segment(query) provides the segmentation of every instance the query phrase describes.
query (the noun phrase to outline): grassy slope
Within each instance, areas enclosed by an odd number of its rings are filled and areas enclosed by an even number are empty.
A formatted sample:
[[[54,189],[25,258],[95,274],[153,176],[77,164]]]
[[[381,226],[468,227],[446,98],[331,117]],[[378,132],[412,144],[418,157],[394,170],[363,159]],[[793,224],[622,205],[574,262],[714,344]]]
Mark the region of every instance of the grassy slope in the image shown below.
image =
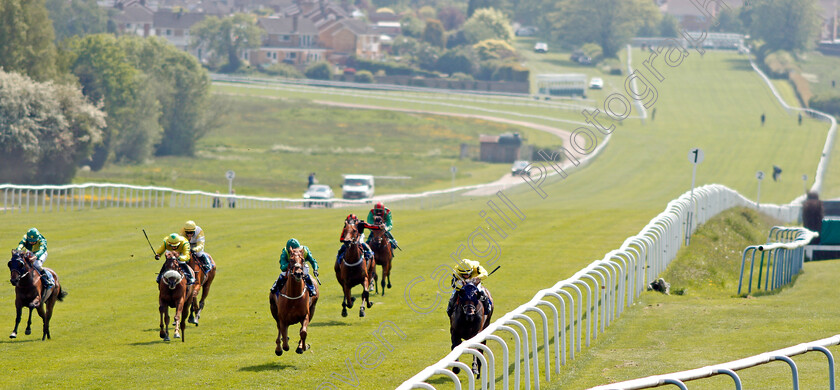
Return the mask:
[[[332,371],[348,375],[344,364],[382,321],[393,321],[408,336],[403,340],[391,339],[397,351],[385,353],[379,367],[369,370],[353,365],[361,388],[391,388],[444,355],[448,348],[447,326],[441,308],[428,315],[413,313],[403,301],[403,289],[413,278],[424,277],[413,291],[419,304],[428,305],[436,298],[430,275],[484,220],[478,215],[488,198],[480,198],[433,210],[395,209],[396,233],[405,252],[398,252],[393,279],[395,287],[370,310],[366,319],[340,318],[339,291],[330,271],[339,223],[348,210],[161,210],[151,214],[138,210],[111,210],[53,214],[7,215],[0,230],[3,245],[11,247],[27,226],[37,225],[49,236],[51,252],[50,263],[67,282],[72,295],[57,308],[52,342],[0,341],[0,369],[13,372],[11,388],[57,382],[56,377],[80,387],[170,387],[207,383],[220,387],[258,388],[303,386],[313,388]],[[786,169],[780,183],[765,182],[762,201],[786,202],[798,195],[802,188],[795,171],[813,172],[825,134],[822,124],[808,120],[800,129],[771,98],[759,79],[746,68],[744,59],[731,54],[709,53],[702,59],[693,55],[680,67],[668,71],[661,87],[656,120],[642,127],[638,121],[628,121],[616,130],[612,143],[595,163],[558,184],[547,185],[548,198],[542,201],[526,185],[506,192],[527,216],[501,243],[502,267],[486,284],[494,292],[499,312],[507,311],[533,296],[534,291],[569,276],[637,232],[673,198],[688,189],[690,168],[685,160],[689,147],[704,147],[707,158],[698,171],[698,183],[720,182],[751,195],[755,171],[777,164]],[[194,218],[207,228],[210,250],[222,266],[201,327],[187,330],[188,343],[164,345],[157,338],[156,291],[151,281],[160,264],[150,262],[139,228],[143,226],[158,238],[189,218]],[[313,353],[276,358],[272,353],[276,334],[267,307],[267,290],[279,270],[275,262],[283,240],[294,235],[312,248],[322,264],[323,293],[310,334]],[[62,360],[47,377],[36,366],[19,366],[17,356],[43,356],[48,347],[72,359]],[[163,379],[160,375],[168,361],[180,362],[181,376]],[[789,330],[800,326],[801,318],[778,317]],[[0,302],[12,302],[12,290],[0,288]],[[790,336],[764,344],[769,348],[790,343]],[[761,129],[757,120],[761,112],[767,112],[768,124]],[[714,353],[700,343],[692,346],[708,357]],[[6,305],[4,319],[11,325],[12,309]],[[815,318],[820,327],[830,323],[830,319]],[[751,317],[761,318],[762,312],[747,312]],[[627,315],[617,324],[632,324]]]
[[[549,388],[580,388],[663,373],[685,370],[728,361],[837,334],[834,324],[840,317],[840,313],[827,291],[834,284],[833,277],[840,269],[838,262],[808,263],[794,285],[772,295],[746,299],[735,296],[741,253],[745,246],[765,242],[772,221],[749,210],[729,210],[701,228],[694,237],[691,248],[684,248],[663,276],[672,286],[672,291],[685,288],[685,295],[666,296],[656,292],[644,292],[637,304],[627,309],[619,321],[596,341],[584,358],[574,362],[565,369],[566,374]],[[790,388],[790,370],[782,362],[738,372],[747,387],[765,389]],[[825,387],[825,358],[817,353],[794,358],[799,368],[802,389]],[[723,377],[693,382],[688,386],[701,389],[717,389],[731,387],[731,380]]]
[[[410,176],[412,179],[380,180],[377,184],[377,193],[414,192],[431,189],[449,188],[452,184],[450,166],[458,166],[456,185],[478,184],[493,181],[509,171],[509,164],[493,164],[458,158],[461,142],[477,146],[479,134],[522,133],[529,143],[544,146],[557,146],[562,143],[558,137],[534,130],[479,120],[378,111],[331,108],[307,103],[240,97],[230,98],[231,112],[227,125],[199,140],[197,158],[171,157],[156,158],[152,163],[134,166],[111,165],[98,172],[81,172],[75,182],[103,181],[147,185],[156,185],[212,191],[226,188],[224,171],[233,170],[238,174],[235,183],[238,194],[299,197],[304,190],[308,172],[315,172],[321,183],[331,185],[340,197],[341,174],[350,173],[371,173],[382,176]]]

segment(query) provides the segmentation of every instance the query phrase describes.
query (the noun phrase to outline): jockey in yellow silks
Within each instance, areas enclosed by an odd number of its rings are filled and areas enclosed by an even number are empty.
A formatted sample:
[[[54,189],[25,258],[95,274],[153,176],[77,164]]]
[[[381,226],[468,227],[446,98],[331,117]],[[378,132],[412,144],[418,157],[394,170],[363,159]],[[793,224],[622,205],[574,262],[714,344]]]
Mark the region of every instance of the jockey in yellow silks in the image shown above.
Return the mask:
[[[192,285],[195,281],[195,277],[193,271],[186,263],[190,260],[190,245],[188,240],[184,237],[176,233],[172,233],[164,238],[163,242],[159,248],[155,252],[155,259],[159,260],[161,255],[167,250],[175,252],[179,254],[179,265],[187,277],[187,283]],[[158,283],[159,283],[166,264],[164,263],[156,279]]]

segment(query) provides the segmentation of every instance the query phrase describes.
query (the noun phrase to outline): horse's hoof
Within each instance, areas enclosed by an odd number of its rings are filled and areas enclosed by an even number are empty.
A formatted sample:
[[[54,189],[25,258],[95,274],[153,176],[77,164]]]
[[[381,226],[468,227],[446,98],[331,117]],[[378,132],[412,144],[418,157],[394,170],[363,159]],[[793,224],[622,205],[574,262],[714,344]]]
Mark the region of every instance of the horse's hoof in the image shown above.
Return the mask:
[[[368,307],[366,308],[371,308],[373,305],[373,303],[369,301],[368,301],[366,306]]]
[[[180,335],[176,333],[174,336],[174,338],[179,339],[180,337]]]
[[[192,318],[190,318],[189,320],[188,318],[188,323],[195,324],[197,327],[198,325],[198,321],[196,319]]]
[[[458,367],[453,367],[452,370],[452,372],[456,374],[456,375],[460,373],[461,369]]]
[[[169,342],[170,340],[169,336],[166,336],[162,339],[166,342]]]
[[[343,309],[341,313],[342,317],[347,317],[348,315],[348,313],[346,309]]]
[[[275,352],[276,356],[281,356],[283,353],[284,352],[280,349],[276,349]]]
[[[364,310],[361,310],[359,313],[359,317],[365,317],[366,314],[365,314]]]
[[[15,339],[17,337],[16,333],[11,333],[13,334],[10,334],[9,338],[11,339]]]
[[[164,339],[168,337],[166,333],[162,331],[161,331],[159,335],[160,338]]]
[[[304,349],[299,347],[294,351],[298,354],[303,354],[304,350]]]
[[[283,349],[285,351],[289,351],[290,349],[290,347],[286,346],[284,346]]]
[[[26,329],[25,331],[25,335],[30,335],[31,333],[31,329]]]
[[[387,285],[387,289],[388,287],[389,289],[393,287],[392,286],[389,282]]]

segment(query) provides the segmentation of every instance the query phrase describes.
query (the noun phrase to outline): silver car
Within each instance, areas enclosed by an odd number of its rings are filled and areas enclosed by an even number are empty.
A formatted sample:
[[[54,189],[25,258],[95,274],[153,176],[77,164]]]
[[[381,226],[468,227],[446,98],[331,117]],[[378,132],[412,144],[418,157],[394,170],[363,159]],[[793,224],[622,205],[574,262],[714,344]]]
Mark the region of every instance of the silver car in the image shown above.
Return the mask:
[[[322,205],[325,207],[330,208],[334,206],[332,200],[334,197],[334,191],[327,185],[322,185],[316,184],[309,187],[309,189],[304,193],[303,198],[304,198],[303,207],[311,207],[314,205]]]

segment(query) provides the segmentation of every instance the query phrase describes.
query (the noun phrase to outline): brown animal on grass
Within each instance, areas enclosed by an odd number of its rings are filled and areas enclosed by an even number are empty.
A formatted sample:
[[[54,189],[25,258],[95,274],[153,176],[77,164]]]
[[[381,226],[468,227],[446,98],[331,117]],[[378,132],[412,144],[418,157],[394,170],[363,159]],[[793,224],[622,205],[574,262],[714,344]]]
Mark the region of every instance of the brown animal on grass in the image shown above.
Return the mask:
[[[182,320],[182,314],[186,305],[189,312],[189,302],[186,295],[189,291],[186,278],[179,264],[179,253],[172,251],[166,251],[164,270],[159,283],[160,337],[165,341],[170,341],[169,334],[169,308],[175,308],[173,327],[174,327],[174,338],[181,338],[182,342],[185,342],[184,334],[185,324]]]
[[[30,252],[13,250],[8,266],[10,270],[10,283],[15,286],[15,300],[16,316],[14,329],[9,337],[14,340],[17,336],[17,331],[22,315],[22,309],[25,305],[29,310],[29,314],[25,334],[30,336],[33,308],[38,314],[43,320],[43,330],[42,341],[51,338],[49,325],[56,301],[62,301],[68,293],[62,288],[57,274],[51,269],[43,267],[43,271],[52,273],[54,286],[48,296],[44,297],[44,290],[39,273],[33,265],[34,255]]]
[[[318,297],[316,284],[316,296],[311,297],[305,283],[304,262],[303,248],[291,248],[289,252],[289,268],[287,269],[286,282],[282,289],[277,294],[271,293],[269,297],[271,313],[277,324],[278,332],[276,343],[275,354],[280,357],[284,351],[289,351],[288,327],[294,324],[301,323],[300,334],[300,339],[295,353],[301,354],[311,347],[306,342],[308,326],[313,317]]]
[[[375,273],[375,262],[364,258],[359,228],[360,222],[357,218],[348,217],[345,221],[340,239],[347,248],[341,261],[336,263],[335,268],[336,277],[344,292],[344,297],[342,301],[342,316],[347,317],[347,308],[353,308],[355,299],[351,294],[351,290],[354,286],[362,285],[362,301],[360,308],[359,317],[365,317],[365,309],[373,306],[369,299],[369,288]]]

